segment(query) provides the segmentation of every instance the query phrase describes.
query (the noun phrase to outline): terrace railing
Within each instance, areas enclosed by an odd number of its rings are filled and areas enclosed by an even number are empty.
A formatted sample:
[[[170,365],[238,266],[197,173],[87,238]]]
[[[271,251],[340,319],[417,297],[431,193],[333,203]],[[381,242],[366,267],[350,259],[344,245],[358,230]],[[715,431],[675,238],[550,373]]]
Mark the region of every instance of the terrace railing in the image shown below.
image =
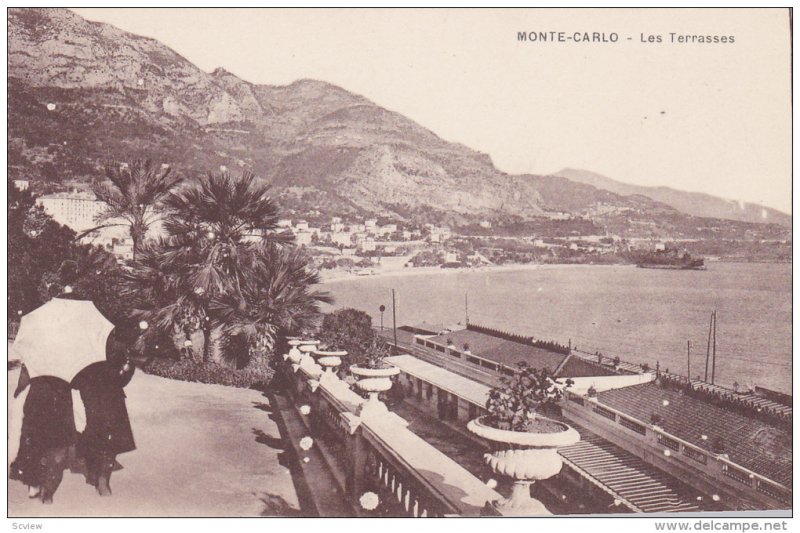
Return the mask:
[[[607,405],[600,404],[597,399],[584,396],[565,390],[565,396],[569,401],[564,403],[565,414],[576,413],[582,421],[592,420],[604,424],[626,428],[623,433],[611,428],[613,432],[638,441],[651,447],[661,450],[663,461],[674,461],[701,472],[720,482],[734,493],[747,493],[758,501],[766,501],[761,495],[767,496],[770,507],[778,509],[792,508],[792,493],[791,489],[732,461],[724,455],[711,452],[664,431],[656,425],[648,424],[627,415]]]
[[[378,412],[360,409],[365,401],[334,374],[325,374],[307,355],[300,363],[284,369],[292,384],[293,402],[308,428],[339,486],[339,490],[346,495],[355,516],[366,514],[359,499],[366,493],[373,492],[378,495],[385,514],[393,516],[435,517],[450,516],[476,516],[496,513],[489,502],[499,499],[500,495],[447,456],[410,431],[402,418],[388,411]],[[303,405],[308,405],[309,409],[299,409]]]

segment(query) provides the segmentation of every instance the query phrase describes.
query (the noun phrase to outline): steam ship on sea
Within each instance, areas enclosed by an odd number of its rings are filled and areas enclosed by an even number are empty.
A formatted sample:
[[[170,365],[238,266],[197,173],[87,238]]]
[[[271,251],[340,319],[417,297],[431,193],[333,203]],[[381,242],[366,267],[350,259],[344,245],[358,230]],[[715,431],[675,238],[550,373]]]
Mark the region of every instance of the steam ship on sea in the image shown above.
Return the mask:
[[[705,270],[704,258],[693,258],[688,252],[684,252],[681,256],[676,249],[666,249],[646,253],[641,255],[636,258],[636,266],[640,268],[661,269],[688,270]]]

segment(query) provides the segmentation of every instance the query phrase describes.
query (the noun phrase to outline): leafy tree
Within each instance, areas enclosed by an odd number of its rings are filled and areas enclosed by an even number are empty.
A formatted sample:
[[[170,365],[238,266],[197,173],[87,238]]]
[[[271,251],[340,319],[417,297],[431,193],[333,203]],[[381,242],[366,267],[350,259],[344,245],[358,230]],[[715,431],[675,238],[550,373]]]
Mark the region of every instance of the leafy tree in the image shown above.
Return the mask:
[[[75,232],[53,220],[36,202],[35,196],[28,191],[21,191],[10,183],[8,189],[8,221],[9,251],[8,266],[9,272],[8,289],[9,320],[17,320],[21,314],[27,313],[50,299],[63,293],[66,285],[70,285],[76,295],[94,301],[98,308],[120,329],[131,330],[129,307],[121,291],[122,270],[113,256],[101,248],[77,242]]]
[[[326,314],[322,322],[318,335],[319,340],[329,349],[338,350],[344,350],[348,352],[348,362],[362,361],[367,359],[375,346],[376,334],[372,327],[372,318],[363,311],[351,308],[345,308]]]
[[[133,259],[139,253],[149,227],[159,216],[158,205],[183,178],[172,175],[171,167],[163,165],[158,168],[151,160],[135,160],[128,164],[112,163],[106,165],[105,170],[107,182],[93,184],[93,191],[99,200],[106,203],[107,207],[98,217],[98,222],[106,222],[105,226],[121,225],[109,222],[114,219],[123,219],[128,226],[133,243]]]
[[[46,273],[56,272],[64,260],[68,259],[74,245],[75,233],[68,228],[59,224],[46,214],[41,206],[36,205],[36,198],[29,190],[21,191],[9,180],[7,189],[8,245],[8,300],[9,320],[17,320],[21,314],[26,314],[45,302],[48,298],[40,292],[40,286]]]

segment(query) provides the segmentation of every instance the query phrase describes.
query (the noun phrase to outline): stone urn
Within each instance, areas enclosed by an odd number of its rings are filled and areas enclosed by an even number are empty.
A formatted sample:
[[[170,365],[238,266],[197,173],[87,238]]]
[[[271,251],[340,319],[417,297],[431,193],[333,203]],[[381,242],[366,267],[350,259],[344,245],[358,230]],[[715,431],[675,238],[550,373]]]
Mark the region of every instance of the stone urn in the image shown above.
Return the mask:
[[[293,364],[299,364],[302,353],[299,349],[299,347],[302,341],[298,339],[291,339],[287,342],[291,347],[288,353],[284,354],[284,361],[289,360]]]
[[[330,351],[314,350],[313,355],[316,359],[317,364],[323,369],[323,373],[320,379],[322,381],[338,380],[338,377],[336,373],[337,368],[341,366],[342,362],[342,358],[347,356],[348,351]]]
[[[309,354],[314,351],[319,343],[317,340],[299,340],[295,352],[290,351],[289,359],[291,360],[295,371],[303,364],[314,363],[313,359]]]
[[[541,432],[529,431],[524,432],[496,428],[485,423],[486,417],[480,417],[469,422],[467,427],[473,433],[484,439],[491,441],[499,445],[500,449],[484,455],[485,461],[495,473],[513,478],[514,484],[510,498],[500,500],[493,505],[504,515],[532,516],[549,513],[542,503],[530,497],[530,487],[535,481],[547,479],[559,473],[563,463],[558,451],[559,447],[575,444],[581,439],[578,432],[565,423],[538,416],[532,423],[535,429],[537,424],[541,427]]]
[[[369,399],[362,404],[358,414],[362,416],[366,413],[381,413],[388,412],[387,407],[379,399],[380,392],[386,392],[391,389],[392,385],[391,377],[398,375],[400,372],[399,368],[386,364],[377,368],[362,367],[357,365],[350,366],[350,372],[358,378],[357,387],[369,395]]]
[[[326,373],[334,374],[336,369],[343,363],[341,358],[347,356],[348,352],[346,351],[329,351],[315,350],[313,353],[317,363],[324,368]]]

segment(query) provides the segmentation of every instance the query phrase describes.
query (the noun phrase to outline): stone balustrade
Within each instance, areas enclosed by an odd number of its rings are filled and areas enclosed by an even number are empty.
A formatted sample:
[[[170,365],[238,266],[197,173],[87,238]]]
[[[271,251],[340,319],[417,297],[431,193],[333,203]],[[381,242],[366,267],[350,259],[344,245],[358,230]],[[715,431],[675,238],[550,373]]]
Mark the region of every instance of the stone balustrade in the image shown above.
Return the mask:
[[[368,515],[361,497],[371,492],[377,494],[383,513],[392,516],[435,517],[450,516],[475,516],[498,513],[488,504],[502,497],[457,463],[408,429],[406,421],[390,411],[361,409],[365,400],[332,372],[326,372],[305,353],[296,364],[287,359],[284,371],[291,384],[290,391],[295,408],[301,413],[310,433],[339,485],[338,489],[346,496],[355,516]]]

